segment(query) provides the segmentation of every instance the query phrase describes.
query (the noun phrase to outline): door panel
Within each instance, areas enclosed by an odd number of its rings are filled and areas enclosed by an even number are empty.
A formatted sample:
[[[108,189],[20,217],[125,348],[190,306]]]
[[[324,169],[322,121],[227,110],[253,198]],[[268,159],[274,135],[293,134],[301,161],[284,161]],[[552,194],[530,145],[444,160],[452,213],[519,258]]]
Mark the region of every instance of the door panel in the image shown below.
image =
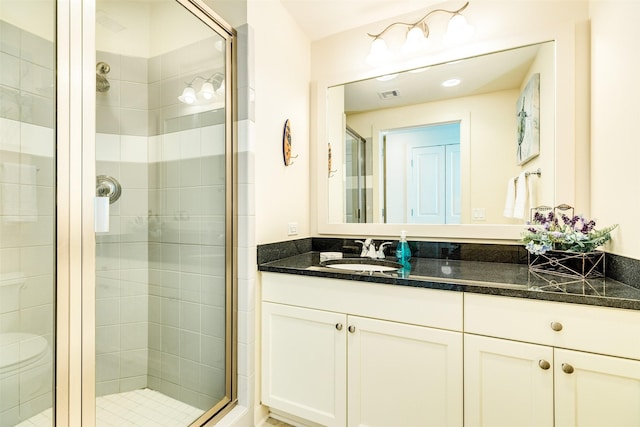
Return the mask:
[[[265,302],[262,306],[262,358],[262,402],[267,405],[271,405],[290,414],[327,426],[342,426],[346,417],[346,315],[337,313],[309,309]]]
[[[640,361],[566,350],[555,349],[556,403],[556,426],[561,427],[568,426],[595,427],[607,425],[622,427],[640,426],[640,365]]]
[[[553,369],[550,369],[553,362],[553,348],[549,347],[507,340],[465,334],[464,342],[465,350],[464,370],[465,374],[465,426],[483,426],[487,427],[502,426],[540,427],[553,426]]]
[[[366,318],[349,316],[348,353],[348,408],[349,426],[455,426],[462,426],[463,421],[462,402],[462,333],[455,332]]]
[[[51,425],[54,383],[56,256],[56,177],[57,173],[55,108],[56,104],[56,72],[55,1],[36,2],[3,2],[0,11],[0,300],[0,427],[10,427],[43,414],[49,416],[42,425]]]

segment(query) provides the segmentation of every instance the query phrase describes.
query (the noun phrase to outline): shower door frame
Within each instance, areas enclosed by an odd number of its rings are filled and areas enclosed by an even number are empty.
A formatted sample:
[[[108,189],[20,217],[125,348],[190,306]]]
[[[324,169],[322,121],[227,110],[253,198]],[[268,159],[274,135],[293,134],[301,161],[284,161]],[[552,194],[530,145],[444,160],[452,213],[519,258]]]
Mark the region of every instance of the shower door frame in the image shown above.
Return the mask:
[[[95,90],[95,21],[96,9],[94,0],[56,0],[56,56],[57,60],[56,97],[56,309],[55,388],[54,392],[55,426],[91,426],[95,424],[95,308],[96,238],[94,228],[94,204],[96,171],[95,154],[96,125],[95,120],[96,95]],[[225,270],[226,283],[225,338],[226,373],[225,398],[191,424],[200,426],[208,419],[225,413],[233,407],[237,400],[237,223],[235,216],[237,211],[236,122],[236,102],[235,79],[236,73],[235,30],[200,0],[176,0],[225,40],[225,78],[226,82],[225,109],[226,182]]]

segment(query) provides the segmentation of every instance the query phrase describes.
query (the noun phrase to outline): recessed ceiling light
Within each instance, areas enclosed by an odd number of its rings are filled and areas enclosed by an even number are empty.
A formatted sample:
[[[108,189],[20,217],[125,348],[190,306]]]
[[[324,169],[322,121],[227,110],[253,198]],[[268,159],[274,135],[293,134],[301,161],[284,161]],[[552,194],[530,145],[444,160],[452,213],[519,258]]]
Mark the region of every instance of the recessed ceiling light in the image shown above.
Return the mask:
[[[442,86],[447,87],[453,87],[459,85],[461,82],[461,80],[456,78],[452,78],[454,79],[449,79],[443,82],[442,85]]]
[[[381,81],[389,81],[397,77],[398,74],[391,74],[382,76],[376,78],[376,80]]]

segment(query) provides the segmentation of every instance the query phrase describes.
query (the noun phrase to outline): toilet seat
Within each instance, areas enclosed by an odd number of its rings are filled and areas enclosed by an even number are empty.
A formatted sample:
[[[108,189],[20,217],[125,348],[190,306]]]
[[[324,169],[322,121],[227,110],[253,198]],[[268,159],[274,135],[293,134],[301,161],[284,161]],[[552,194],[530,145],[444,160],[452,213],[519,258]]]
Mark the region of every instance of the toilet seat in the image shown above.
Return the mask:
[[[48,343],[45,338],[34,334],[10,332],[8,333],[0,333],[0,375],[10,372],[14,372],[40,359],[48,353]]]

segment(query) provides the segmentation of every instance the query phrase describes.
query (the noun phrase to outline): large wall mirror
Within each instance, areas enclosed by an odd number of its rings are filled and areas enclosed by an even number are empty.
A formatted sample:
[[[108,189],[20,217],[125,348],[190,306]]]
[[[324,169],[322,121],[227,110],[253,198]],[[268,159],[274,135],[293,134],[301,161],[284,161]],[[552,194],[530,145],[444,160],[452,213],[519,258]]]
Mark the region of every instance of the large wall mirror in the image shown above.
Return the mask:
[[[504,212],[510,195],[507,189],[521,173],[528,173],[526,211],[531,203],[552,205],[555,201],[555,84],[555,41],[548,41],[330,87],[327,92],[327,136],[331,142],[332,167],[328,175],[328,223],[368,223],[440,225],[465,224],[522,224],[523,219]],[[525,129],[536,142],[535,147],[525,146],[520,136]]]

